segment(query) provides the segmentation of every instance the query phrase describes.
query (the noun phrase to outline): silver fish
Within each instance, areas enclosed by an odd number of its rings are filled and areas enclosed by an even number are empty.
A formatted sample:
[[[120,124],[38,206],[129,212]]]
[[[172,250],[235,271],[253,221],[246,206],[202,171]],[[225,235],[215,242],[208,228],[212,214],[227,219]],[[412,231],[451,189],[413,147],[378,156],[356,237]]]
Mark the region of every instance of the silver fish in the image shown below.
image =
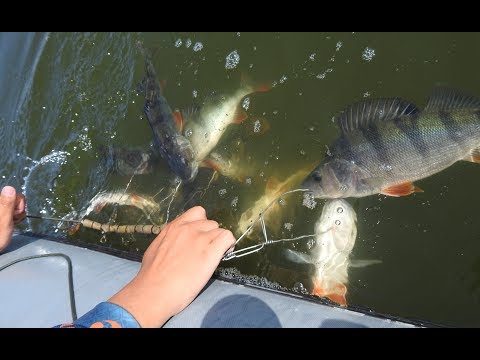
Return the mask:
[[[227,129],[230,124],[239,123],[246,119],[247,115],[240,106],[240,101],[249,94],[256,92],[268,91],[270,86],[258,86],[256,87],[249,83],[243,82],[239,89],[228,95],[213,97],[207,100],[203,106],[198,109],[189,112],[182,111],[183,124],[183,133],[190,141],[195,151],[195,158],[197,162],[203,161],[207,156],[216,146],[220,139]]]
[[[312,249],[310,254],[306,254],[287,249],[286,254],[289,259],[298,263],[306,263],[314,265],[314,271],[312,276],[313,284],[312,294],[322,297],[326,297],[334,302],[343,306],[347,305],[346,297],[348,280],[348,267],[360,267],[380,263],[380,260],[354,260],[350,259],[350,255],[354,247],[357,235],[357,219],[355,211],[347,201],[343,199],[334,199],[326,202],[322,210],[321,216],[315,225],[315,244]]]

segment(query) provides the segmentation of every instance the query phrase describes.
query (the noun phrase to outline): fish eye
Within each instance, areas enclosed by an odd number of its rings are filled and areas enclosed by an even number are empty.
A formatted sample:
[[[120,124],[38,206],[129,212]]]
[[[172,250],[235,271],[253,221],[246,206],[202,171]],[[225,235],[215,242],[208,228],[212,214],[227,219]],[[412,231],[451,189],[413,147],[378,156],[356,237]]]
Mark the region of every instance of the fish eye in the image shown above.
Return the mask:
[[[312,174],[313,179],[318,182],[320,182],[322,178],[322,177],[319,171],[314,171]]]

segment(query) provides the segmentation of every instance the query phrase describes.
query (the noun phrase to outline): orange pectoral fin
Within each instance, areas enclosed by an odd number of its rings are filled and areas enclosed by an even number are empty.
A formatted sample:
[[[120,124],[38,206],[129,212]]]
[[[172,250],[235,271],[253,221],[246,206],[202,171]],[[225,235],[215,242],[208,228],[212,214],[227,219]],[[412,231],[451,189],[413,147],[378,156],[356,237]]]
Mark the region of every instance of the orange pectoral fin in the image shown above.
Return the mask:
[[[381,193],[385,195],[397,197],[403,196],[407,196],[415,192],[423,192],[423,190],[412,183],[410,182],[405,182],[395,185],[391,186],[382,190]]]
[[[210,168],[215,170],[219,172],[222,172],[221,166],[216,162],[210,159],[205,159],[201,162],[200,166]]]
[[[463,160],[476,163],[480,163],[480,149],[478,148],[474,148],[476,149],[471,150],[469,155],[463,159]]]
[[[247,114],[243,109],[239,108],[235,113],[234,116],[233,123],[238,124],[242,123],[246,118],[247,120],[248,115]]]
[[[180,111],[181,110],[176,109],[173,113],[174,117],[174,120],[176,125],[179,132],[181,132],[183,127],[183,120],[182,115]]]
[[[104,207],[106,206],[106,202],[103,202],[98,204],[94,207],[95,214],[96,212],[97,214],[101,212]]]

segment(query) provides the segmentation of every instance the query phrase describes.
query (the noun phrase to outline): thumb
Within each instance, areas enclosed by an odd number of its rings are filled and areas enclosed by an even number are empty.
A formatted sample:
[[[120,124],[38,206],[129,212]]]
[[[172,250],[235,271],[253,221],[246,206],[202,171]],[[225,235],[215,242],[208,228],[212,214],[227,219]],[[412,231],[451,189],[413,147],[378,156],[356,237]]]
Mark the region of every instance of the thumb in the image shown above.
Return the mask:
[[[1,190],[0,197],[0,216],[4,214],[9,216],[10,217],[12,216],[16,198],[16,189],[11,186],[6,186]]]
[[[5,186],[1,191],[0,196],[0,253],[9,243],[12,235],[13,229],[13,214],[15,205],[16,197],[16,191],[13,187],[9,186]]]

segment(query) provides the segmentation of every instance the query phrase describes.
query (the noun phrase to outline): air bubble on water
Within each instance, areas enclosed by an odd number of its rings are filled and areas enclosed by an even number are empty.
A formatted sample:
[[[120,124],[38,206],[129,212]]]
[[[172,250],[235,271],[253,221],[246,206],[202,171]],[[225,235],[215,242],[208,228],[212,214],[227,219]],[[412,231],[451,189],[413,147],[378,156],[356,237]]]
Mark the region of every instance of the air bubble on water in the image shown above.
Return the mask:
[[[282,76],[279,81],[279,82],[283,84],[287,79],[287,76],[286,75],[282,75]]]
[[[245,182],[247,185],[251,185],[252,181],[253,180],[249,177],[248,176],[245,180]]]
[[[190,137],[193,133],[193,131],[190,127],[189,129],[186,129],[185,134],[186,137]]]
[[[363,93],[363,97],[366,98],[370,96],[371,95],[370,92],[366,91],[367,92]]]
[[[254,127],[253,129],[254,133],[259,133],[261,129],[261,124],[260,120],[256,120],[254,123]]]
[[[185,43],[185,46],[188,48],[191,46],[192,42],[190,38],[188,38]]]
[[[231,202],[231,206],[233,207],[236,207],[239,199],[239,197],[237,196],[233,198]]]
[[[250,99],[251,98],[247,97],[243,100],[242,105],[242,107],[246,110],[248,110],[250,105]]]
[[[339,40],[336,44],[336,51],[339,51],[340,49],[343,45],[344,44],[340,41]]]
[[[228,191],[224,188],[225,189],[220,189],[218,192],[221,197],[223,197],[227,192]]]
[[[289,231],[292,229],[293,225],[292,223],[284,223],[284,228]]]
[[[193,97],[196,98],[198,94],[197,90],[194,89],[192,92]]]
[[[370,62],[373,58],[375,55],[375,50],[371,48],[367,47],[366,47],[362,53],[362,59],[368,62]]]
[[[307,247],[310,251],[311,250],[313,246],[314,246],[316,242],[314,238],[310,238],[307,242]]]
[[[343,213],[343,211],[344,211],[342,207],[338,207],[337,209],[337,213]]]
[[[315,60],[316,53],[312,53],[309,57],[310,60],[313,61]]]
[[[308,292],[304,286],[301,282],[296,282],[293,287],[293,290],[298,293],[304,294],[308,294]]]
[[[301,149],[300,152],[300,153],[303,157],[306,153],[305,150]]]
[[[308,193],[304,193],[304,197],[303,200],[302,205],[310,209],[314,209],[315,208],[317,203],[312,193],[306,192]]]
[[[282,206],[286,205],[286,204],[285,200],[281,198],[281,199],[278,200],[278,203]]]
[[[234,69],[238,64],[240,60],[240,57],[236,49],[226,56],[226,58],[225,69]]]
[[[179,48],[182,44],[182,41],[179,37],[175,42],[175,47]]]
[[[197,52],[203,49],[203,44],[200,42],[196,42],[193,47],[193,51],[196,52]]]
[[[346,191],[348,188],[348,186],[344,184],[343,183],[340,187],[341,192],[342,191]]]
[[[339,226],[341,223],[341,221],[339,220],[335,220],[335,225]]]

